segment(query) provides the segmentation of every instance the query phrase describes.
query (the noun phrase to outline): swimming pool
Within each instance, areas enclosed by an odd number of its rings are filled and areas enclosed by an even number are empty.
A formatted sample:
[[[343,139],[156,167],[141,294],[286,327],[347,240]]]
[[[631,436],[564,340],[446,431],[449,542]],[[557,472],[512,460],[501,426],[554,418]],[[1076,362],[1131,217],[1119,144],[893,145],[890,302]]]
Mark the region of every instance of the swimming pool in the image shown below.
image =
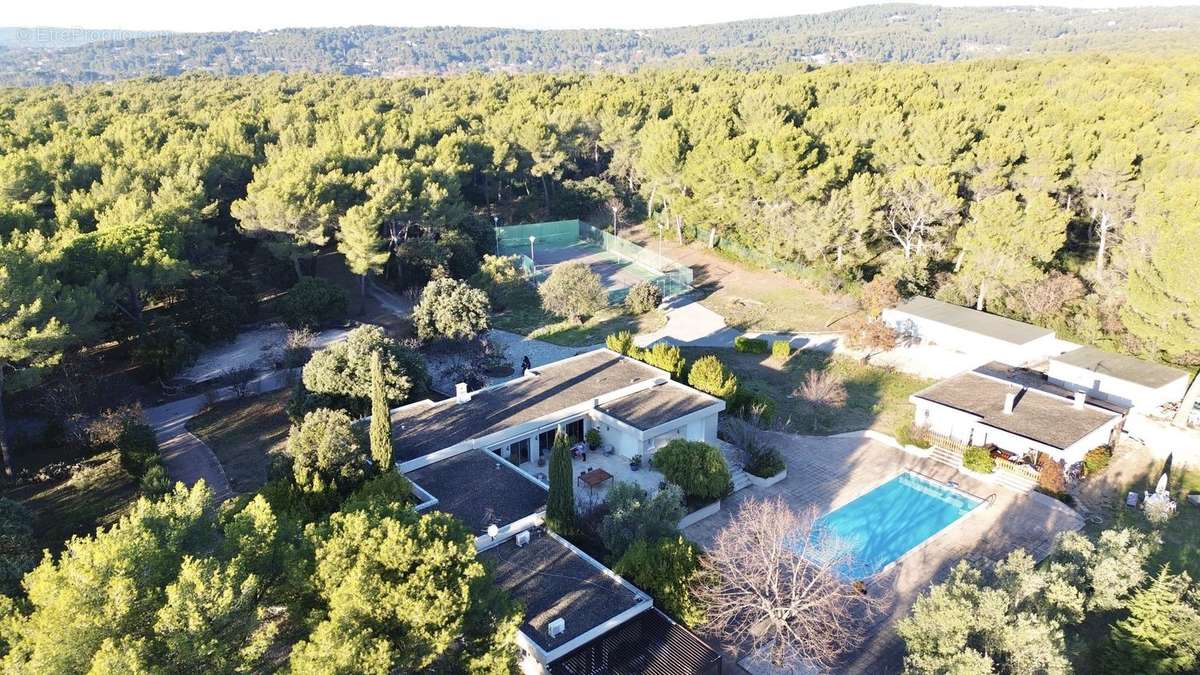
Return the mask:
[[[907,471],[888,481],[835,510],[818,518],[814,527],[839,539],[849,547],[854,556],[856,576],[876,573],[977,507],[981,500]]]

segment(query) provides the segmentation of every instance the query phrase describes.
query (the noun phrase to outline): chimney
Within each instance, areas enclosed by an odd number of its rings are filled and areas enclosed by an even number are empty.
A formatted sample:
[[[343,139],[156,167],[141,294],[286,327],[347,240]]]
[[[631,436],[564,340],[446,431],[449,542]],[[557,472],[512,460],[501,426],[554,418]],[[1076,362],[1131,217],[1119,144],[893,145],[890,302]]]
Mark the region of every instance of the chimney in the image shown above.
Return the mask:
[[[1078,410],[1083,410],[1085,406],[1087,393],[1083,391],[1074,391],[1073,407]]]
[[[1009,415],[1013,414],[1018,393],[1018,391],[1009,390],[1005,395],[1004,414]]]
[[[550,638],[554,638],[561,634],[565,631],[565,620],[561,618],[557,618],[549,622],[547,631]]]
[[[471,397],[466,383],[456,383],[455,398],[458,403],[465,403],[470,401]]]

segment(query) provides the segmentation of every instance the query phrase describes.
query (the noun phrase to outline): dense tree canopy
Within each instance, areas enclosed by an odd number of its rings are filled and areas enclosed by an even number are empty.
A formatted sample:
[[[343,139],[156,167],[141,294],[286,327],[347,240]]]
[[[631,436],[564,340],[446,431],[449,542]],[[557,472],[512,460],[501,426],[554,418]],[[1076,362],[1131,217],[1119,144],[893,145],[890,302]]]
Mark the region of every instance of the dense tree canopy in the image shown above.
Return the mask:
[[[439,269],[460,280],[478,270],[478,253],[493,250],[493,216],[504,222],[591,215],[607,223],[613,199],[623,201],[627,221],[647,218],[667,236],[701,241],[846,285],[886,272],[905,293],[921,292],[1051,326],[1069,337],[1184,364],[1197,362],[1194,279],[1178,278],[1196,253],[1194,193],[1196,64],[1186,58],[1070,56],[1050,59],[933,65],[855,65],[742,73],[717,69],[590,75],[368,79],[327,76],[186,77],[77,88],[13,89],[0,92],[0,238],[13,255],[32,256],[45,273],[22,306],[41,297],[95,297],[102,331],[120,336],[151,334],[146,308],[158,314],[192,280],[226,274],[253,241],[304,269],[317,248],[342,247],[355,273],[374,271],[403,286],[424,285]],[[27,312],[26,331],[49,325],[45,309]]]

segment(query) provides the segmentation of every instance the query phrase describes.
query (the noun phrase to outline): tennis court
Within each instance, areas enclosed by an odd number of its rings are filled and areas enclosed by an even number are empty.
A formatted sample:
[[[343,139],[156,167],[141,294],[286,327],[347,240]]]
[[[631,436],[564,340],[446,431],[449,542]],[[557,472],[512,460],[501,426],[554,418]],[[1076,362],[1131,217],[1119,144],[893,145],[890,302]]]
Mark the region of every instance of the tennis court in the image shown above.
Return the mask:
[[[692,269],[637,245],[576,220],[496,227],[497,252],[502,255],[520,255],[525,272],[539,280],[548,274],[555,265],[572,261],[585,263],[599,276],[609,293],[609,301],[615,303],[622,301],[632,286],[645,281],[653,283],[663,291],[664,299],[690,290],[692,279]]]

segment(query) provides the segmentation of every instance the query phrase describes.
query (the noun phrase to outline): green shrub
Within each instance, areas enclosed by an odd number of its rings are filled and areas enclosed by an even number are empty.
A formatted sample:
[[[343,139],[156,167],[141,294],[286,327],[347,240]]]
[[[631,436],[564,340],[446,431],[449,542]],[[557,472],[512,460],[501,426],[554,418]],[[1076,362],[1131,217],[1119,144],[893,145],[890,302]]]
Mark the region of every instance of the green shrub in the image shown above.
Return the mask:
[[[517,262],[518,256],[496,256],[484,254],[479,270],[470,279],[471,285],[482,290],[487,294],[493,308],[498,311],[520,306],[518,302],[522,296],[533,295],[536,302],[541,302],[536,297],[535,289],[525,281],[522,271]]]
[[[739,387],[728,402],[728,410],[732,414],[745,419],[757,418],[762,424],[769,424],[774,421],[776,413],[776,405],[773,399],[766,395],[744,387]]]
[[[731,475],[725,459],[720,450],[704,442],[676,439],[671,441],[657,451],[651,458],[651,465],[663,474],[667,481],[680,486],[687,497],[710,501],[718,499],[728,492],[731,481]]]
[[[151,465],[140,480],[140,489],[143,495],[150,499],[156,499],[165,495],[171,491],[172,483],[163,466],[159,463],[155,463],[152,467]]]
[[[588,265],[580,262],[566,262],[554,266],[548,278],[538,288],[543,307],[549,312],[558,316],[577,321],[600,312],[608,306],[608,296],[601,279]]]
[[[914,429],[911,423],[905,423],[896,429],[895,436],[896,440],[902,445],[909,445],[924,449],[931,447],[931,444],[925,435]]]
[[[666,371],[670,373],[673,379],[680,380],[686,367],[686,361],[679,347],[663,342],[658,342],[649,349],[641,350],[631,355],[648,364]]]
[[[644,314],[657,308],[663,302],[663,293],[659,287],[648,281],[643,281],[632,287],[623,302],[628,313],[637,315]]]
[[[1094,448],[1087,452],[1083,461],[1084,476],[1090,476],[1103,471],[1110,464],[1112,457],[1112,449],[1107,445]]]
[[[707,355],[696,360],[689,370],[687,380],[688,384],[696,389],[728,401],[736,393],[738,386],[738,378],[714,355]]]
[[[791,356],[792,352],[791,344],[789,340],[774,340],[771,345],[771,351],[772,357],[781,360],[786,360]]]
[[[677,485],[669,484],[652,496],[637,483],[621,482],[611,487],[606,499],[608,511],[599,527],[600,538],[606,548],[613,557],[621,557],[637,540],[655,540],[677,534],[677,524],[686,514],[683,491]]]
[[[968,446],[963,454],[963,464],[965,468],[980,473],[992,473],[995,469],[995,461],[988,449],[975,446]]]
[[[158,447],[153,429],[149,425],[140,422],[127,424],[118,437],[116,443],[122,468],[130,475],[139,479],[145,475],[149,469],[159,463]]]
[[[704,612],[692,591],[700,564],[700,552],[696,545],[681,536],[663,538],[653,541],[637,540],[614,565],[614,571],[649,593],[654,598],[656,605],[687,626],[696,626],[704,622]]]
[[[633,356],[637,349],[634,343],[634,336],[630,331],[622,330],[607,336],[605,342],[607,348],[620,354],[629,356]]]
[[[343,320],[347,314],[348,299],[344,290],[330,282],[314,277],[304,277],[290,289],[280,304],[280,313],[285,323],[292,328],[313,328],[326,324]]]
[[[781,453],[776,447],[754,444],[743,449],[744,457],[744,471],[759,478],[770,478],[782,472],[786,467]]]
[[[590,450],[595,451],[600,447],[603,441],[602,435],[598,429],[592,426],[585,435],[585,440]]]
[[[743,335],[735,337],[734,342],[735,351],[742,353],[764,354],[769,352],[769,346],[767,340],[756,338],[751,338]]]
[[[321,408],[307,413],[300,424],[291,428],[287,443],[288,454],[293,458],[293,476],[295,483],[302,491],[320,495],[345,495],[357,487],[365,477],[366,457],[359,438],[352,428],[351,418],[344,411]]]
[[[433,280],[424,287],[419,302],[413,310],[413,322],[420,340],[427,341],[439,338],[454,340],[472,339],[489,328],[490,303],[486,293],[463,282],[447,277],[441,277]]]

